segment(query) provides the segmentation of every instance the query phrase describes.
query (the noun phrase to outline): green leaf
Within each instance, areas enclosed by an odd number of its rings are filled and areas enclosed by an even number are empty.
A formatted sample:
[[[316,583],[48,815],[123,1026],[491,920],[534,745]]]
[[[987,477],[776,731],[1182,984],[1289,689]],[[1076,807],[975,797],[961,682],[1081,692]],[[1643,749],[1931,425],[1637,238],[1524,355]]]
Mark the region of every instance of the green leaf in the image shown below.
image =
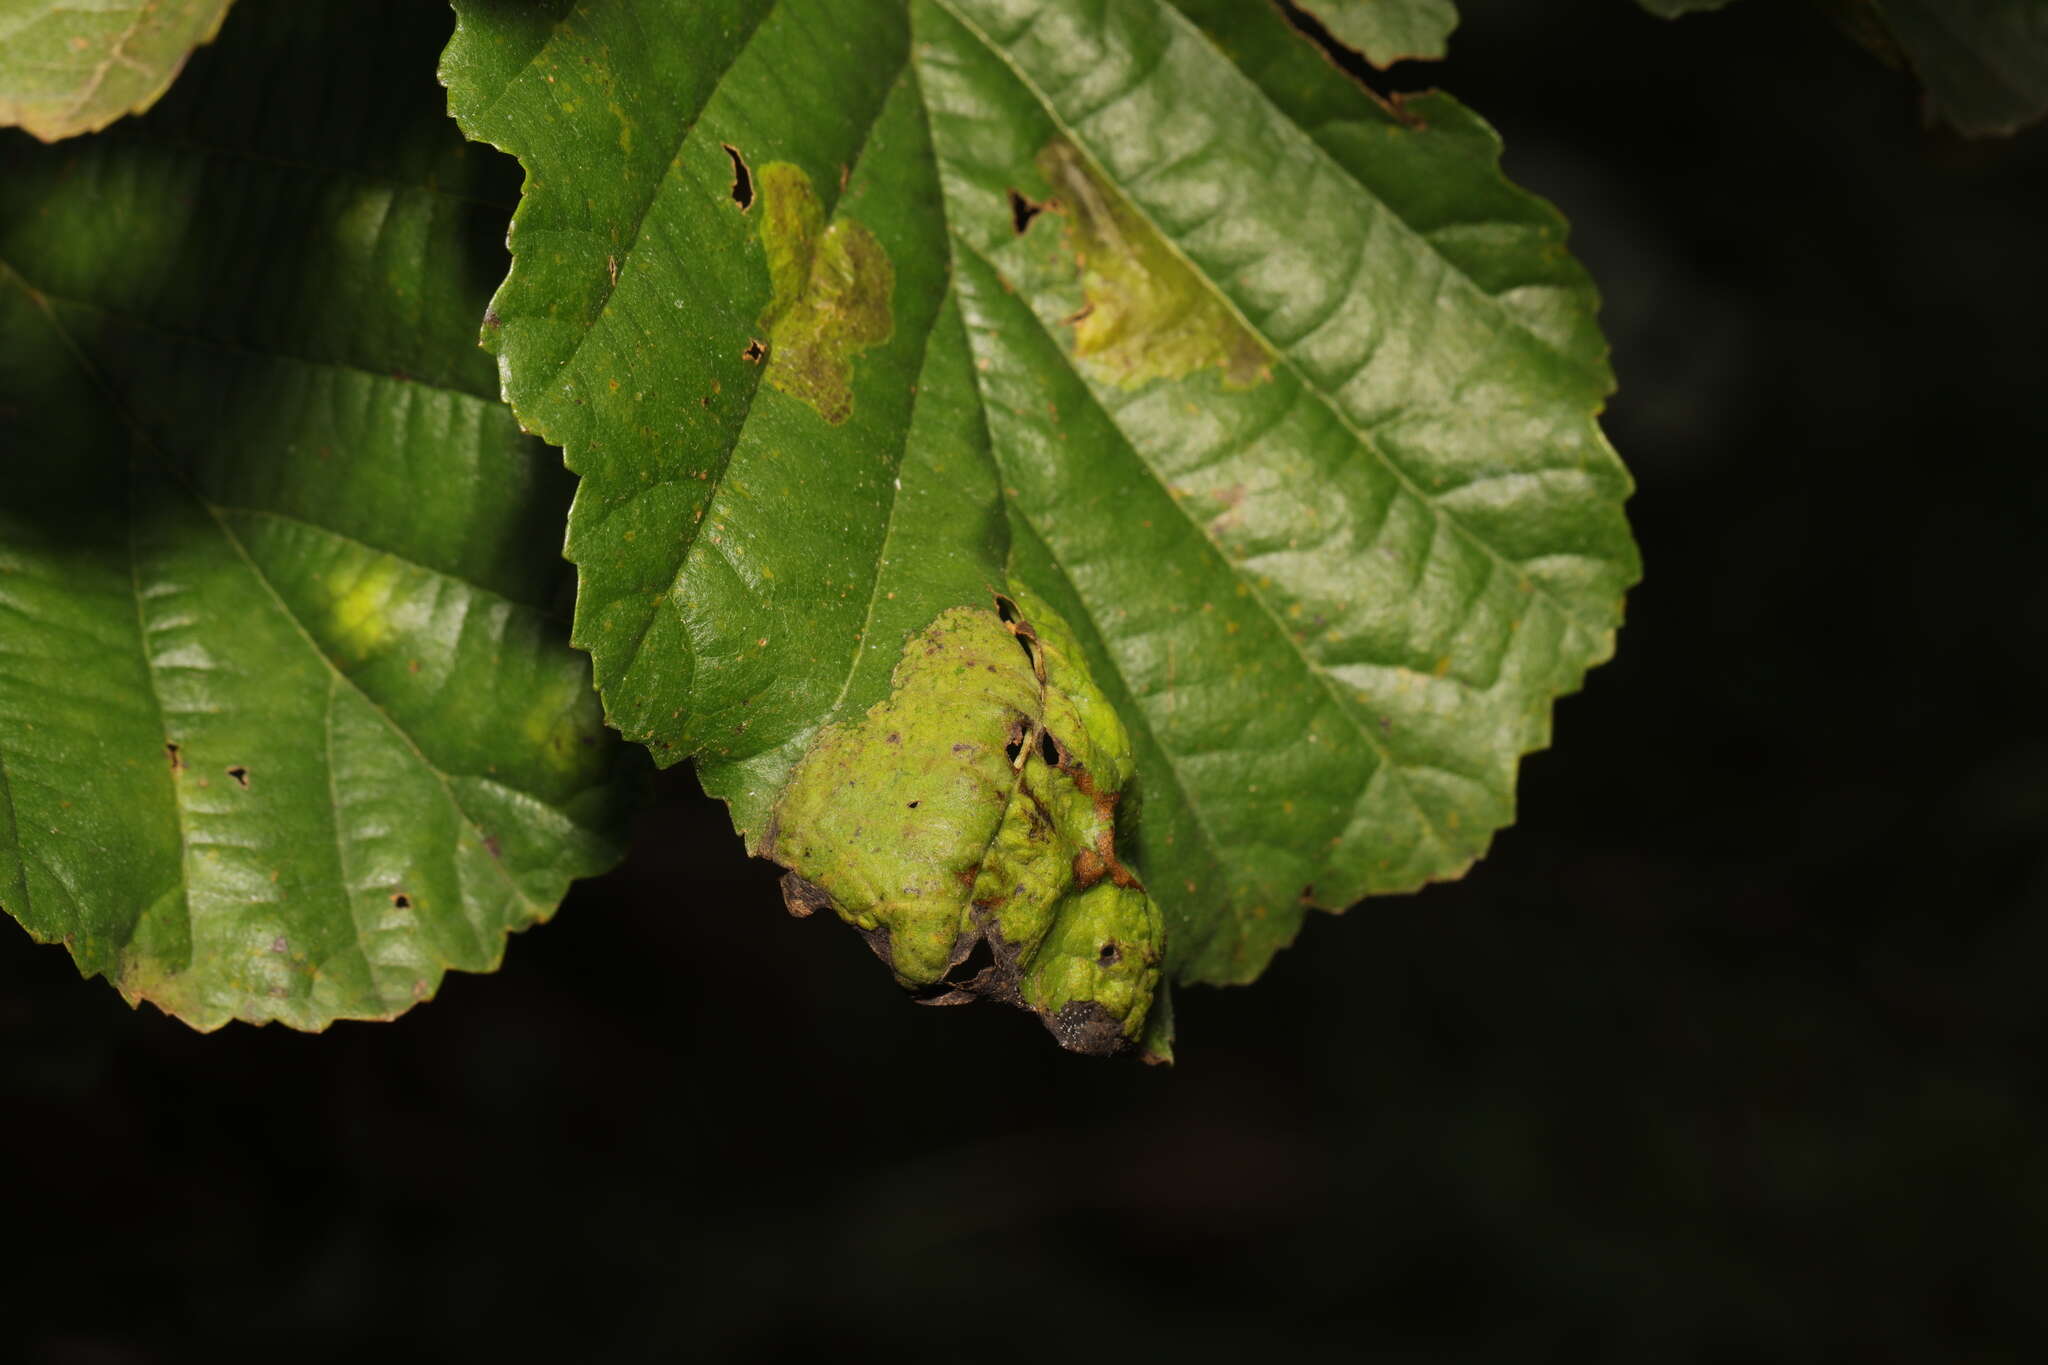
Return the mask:
[[[509,185],[443,116],[428,66],[413,81],[363,82],[360,73],[433,53],[446,22],[406,1],[253,7],[159,111],[62,150],[0,140],[0,517],[0,902],[40,940],[65,942],[80,968],[203,1029],[237,1018],[318,1028],[337,1018],[391,1017],[433,993],[445,968],[492,969],[509,931],[548,916],[570,880],[611,862],[621,751],[604,732],[584,657],[567,647],[558,541],[568,482],[549,449],[519,433],[472,332],[502,254]]]
[[[1892,36],[1922,81],[1938,114],[1959,131],[1972,136],[2008,135],[2048,114],[2048,4],[2040,0],[1871,0]]]
[[[1054,866],[1095,832],[1054,809],[1061,752],[1113,792],[1111,847],[1160,908],[1173,980],[1247,981],[1296,933],[1305,912],[1459,875],[1511,818],[1518,756],[1548,742],[1550,705],[1608,653],[1637,561],[1620,508],[1629,482],[1594,420],[1611,383],[1588,286],[1554,211],[1501,180],[1492,130],[1445,95],[1418,98],[1398,117],[1340,74],[1271,7],[1230,0],[784,0],[781,4],[464,0],[442,73],[465,131],[518,155],[529,177],[510,237],[514,261],[484,329],[522,422],[557,443],[580,478],[568,538],[580,576],[576,624],[613,722],[669,763],[691,754],[756,851],[801,866],[791,908],[829,904],[858,925],[884,899],[907,941],[878,945],[901,979],[930,993],[1014,996],[1031,971],[1084,973],[1090,861]],[[919,653],[957,628],[989,640],[995,626],[1073,641],[1064,699],[967,667],[930,674]],[[978,839],[1002,837],[1019,791],[1048,806],[1017,906],[961,905],[924,884],[935,865],[979,886]],[[1128,738],[1128,784],[1113,737],[1082,745],[1052,708],[1096,694]],[[944,834],[906,820],[925,774],[948,774]],[[976,766],[1042,728],[1059,748],[990,768]],[[831,830],[828,769],[858,779],[837,800],[864,832]],[[925,749],[900,761],[877,749],[909,726]],[[1054,925],[1020,946],[990,916]],[[1164,1002],[1143,1023],[1148,1050],[1164,1050]]]
[[[1445,55],[1447,40],[1459,21],[1453,0],[1297,0],[1299,7],[1322,23],[1332,38],[1359,53],[1375,67],[1385,69],[1404,59],[1439,60]]]
[[[104,0],[82,5],[73,0],[0,0],[0,126],[19,126],[47,142],[101,129],[126,114],[148,110],[168,89],[195,47],[213,40],[232,0]]]

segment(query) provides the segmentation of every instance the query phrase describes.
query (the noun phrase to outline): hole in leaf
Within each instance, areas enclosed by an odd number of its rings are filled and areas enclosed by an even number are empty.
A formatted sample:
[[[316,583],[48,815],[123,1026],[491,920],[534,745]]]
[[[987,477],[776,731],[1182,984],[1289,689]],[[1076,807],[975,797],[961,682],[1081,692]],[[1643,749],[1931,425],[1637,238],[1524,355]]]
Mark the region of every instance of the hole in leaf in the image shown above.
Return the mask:
[[[985,937],[977,940],[965,959],[948,970],[942,980],[942,984],[957,985],[966,984],[985,971],[995,966],[994,952],[989,942]]]
[[[1014,602],[998,593],[994,598],[999,619],[1008,624],[1017,622],[1020,618],[1020,614]]]
[[[1013,726],[1012,732],[1004,747],[1004,751],[1012,766],[1016,766],[1024,747],[1021,729]]]
[[[762,342],[757,339],[751,339],[748,345],[743,352],[743,358],[752,363],[760,363],[766,355],[766,349]]]
[[[409,909],[412,903],[409,897],[403,892],[392,894],[391,902],[396,909]]]
[[[1061,749],[1048,731],[1041,731],[1039,738],[1039,751],[1042,759],[1049,767],[1058,767],[1061,759]]]
[[[1045,204],[1034,202],[1014,188],[1007,190],[1014,231],[1018,236],[1024,234],[1036,218],[1047,209]]]
[[[730,144],[720,144],[733,164],[734,178],[730,192],[733,200],[743,213],[750,208],[754,198],[753,182],[748,168],[740,152]]]
[[[917,809],[920,805],[920,800],[912,800],[907,803],[907,808],[912,809]]]
[[[1120,959],[1120,952],[1119,947],[1114,941],[1102,943],[1098,953],[1098,961],[1100,965],[1107,966],[1115,965]]]
[[[1317,48],[1326,59],[1405,121],[1413,123],[1399,108],[1399,95],[1384,93],[1378,88],[1384,74],[1374,69],[1362,54],[1337,39],[1316,15],[1303,10],[1295,0],[1277,0],[1278,6],[1288,23]]]
[[[246,790],[249,786],[248,770],[245,766],[236,765],[230,767],[226,770],[228,775],[237,782],[240,787]]]

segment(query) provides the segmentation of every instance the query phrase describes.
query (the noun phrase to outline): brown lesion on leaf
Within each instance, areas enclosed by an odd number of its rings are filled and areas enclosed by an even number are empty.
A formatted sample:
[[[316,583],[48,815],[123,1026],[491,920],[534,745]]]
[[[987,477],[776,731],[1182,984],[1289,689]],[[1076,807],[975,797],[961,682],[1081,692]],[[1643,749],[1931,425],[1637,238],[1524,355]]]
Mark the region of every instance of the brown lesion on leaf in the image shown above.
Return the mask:
[[[792,871],[785,874],[781,880],[780,886],[788,912],[796,918],[808,918],[818,910],[835,908],[831,896],[823,888]]]
[[[164,747],[170,770],[174,774],[182,773],[186,765],[181,753],[181,746],[175,742],[167,741]]]

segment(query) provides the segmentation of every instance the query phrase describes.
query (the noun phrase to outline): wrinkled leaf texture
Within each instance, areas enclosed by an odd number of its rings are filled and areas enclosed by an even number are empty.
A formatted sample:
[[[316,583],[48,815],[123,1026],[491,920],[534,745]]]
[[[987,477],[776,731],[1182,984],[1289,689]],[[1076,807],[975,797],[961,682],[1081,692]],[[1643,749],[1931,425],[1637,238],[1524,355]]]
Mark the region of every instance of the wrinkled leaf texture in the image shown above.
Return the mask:
[[[180,72],[193,48],[213,39],[232,0],[115,0],[84,4],[74,0],[17,0],[0,6],[0,126],[16,125],[47,141],[98,130],[127,113],[141,112],[154,104]]]
[[[497,240],[509,207],[502,160],[466,144],[444,114],[430,67],[447,18],[404,1],[244,7],[161,108],[97,138],[43,149],[12,133],[0,142],[0,595],[0,902],[39,939],[66,943],[79,966],[203,1029],[236,1018],[318,1028],[337,1018],[388,1017],[433,993],[445,969],[490,970],[508,932],[550,914],[569,881],[610,863],[623,748],[603,727],[584,658],[567,645],[559,538],[567,490],[555,453],[518,432],[472,329],[505,256]],[[411,80],[364,81],[408,48],[426,59]]]
[[[1136,746],[1122,841],[1166,915],[1168,964],[1180,980],[1246,981],[1295,933],[1306,911],[1460,875],[1511,817],[1518,756],[1549,741],[1551,702],[1607,656],[1638,561],[1620,508],[1630,483],[1595,421],[1611,381],[1589,281],[1565,251],[1559,214],[1501,178],[1494,132],[1448,96],[1419,96],[1399,116],[1350,82],[1268,5],[1234,0],[715,0],[463,0],[442,73],[464,130],[518,156],[528,176],[510,239],[514,262],[483,329],[521,422],[560,445],[579,479],[568,539],[580,577],[574,639],[590,651],[610,719],[667,763],[689,755],[756,849],[791,773],[827,725],[850,724],[883,699],[904,644],[949,607],[983,605],[1009,574],[1069,621]],[[851,352],[851,404],[838,420],[777,377],[764,320],[776,318],[772,168],[794,167],[848,243],[875,241],[892,270],[887,337]]]

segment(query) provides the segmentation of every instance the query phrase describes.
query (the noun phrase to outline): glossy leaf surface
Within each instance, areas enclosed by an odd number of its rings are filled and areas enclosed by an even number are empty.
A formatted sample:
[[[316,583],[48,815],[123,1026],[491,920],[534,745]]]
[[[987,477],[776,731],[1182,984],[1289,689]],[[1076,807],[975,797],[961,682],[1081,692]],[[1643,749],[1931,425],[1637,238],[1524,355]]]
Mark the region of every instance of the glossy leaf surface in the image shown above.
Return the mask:
[[[920,0],[462,2],[443,73],[464,129],[519,156],[529,175],[511,237],[514,263],[484,328],[521,421],[562,446],[579,480],[568,545],[579,570],[576,640],[590,650],[610,719],[669,763],[690,754],[756,850],[776,852],[791,776],[822,741],[887,705],[905,651],[948,610],[990,611],[1013,582],[1071,630],[1087,674],[1128,730],[1135,772],[1117,815],[1117,847],[1163,910],[1168,971],[1179,980],[1245,981],[1294,935],[1305,911],[1459,875],[1511,817],[1518,756],[1547,742],[1551,702],[1608,653],[1637,561],[1620,508],[1629,482],[1594,420],[1611,383],[1589,283],[1564,250],[1562,219],[1500,178],[1493,132],[1447,96],[1422,97],[1400,119],[1340,74],[1270,6],[1225,0]],[[969,748],[1003,741],[987,728],[959,738]],[[793,330],[792,296],[816,305]]]
[[[1448,38],[1459,22],[1454,0],[1298,0],[1301,9],[1322,23],[1332,38],[1363,55],[1370,64],[1383,69],[1405,59],[1438,60],[1444,56]]]
[[[140,112],[154,104],[180,72],[194,47],[213,40],[232,0],[99,0],[98,4],[69,0],[8,0],[0,5],[0,125],[16,125],[47,141],[99,130],[125,114]]]
[[[430,60],[446,17],[393,2],[250,7],[160,110],[97,138],[43,149],[16,132],[0,142],[0,578],[0,902],[39,939],[65,943],[81,968],[204,1029],[237,1018],[317,1028],[336,1018],[389,1017],[432,993],[445,969],[488,970],[499,962],[506,932],[548,916],[570,880],[609,863],[621,751],[602,726],[585,659],[567,646],[559,534],[567,487],[552,452],[518,432],[472,331],[502,257],[506,168],[464,141],[442,113],[430,70],[372,87],[359,74],[407,47]]]

